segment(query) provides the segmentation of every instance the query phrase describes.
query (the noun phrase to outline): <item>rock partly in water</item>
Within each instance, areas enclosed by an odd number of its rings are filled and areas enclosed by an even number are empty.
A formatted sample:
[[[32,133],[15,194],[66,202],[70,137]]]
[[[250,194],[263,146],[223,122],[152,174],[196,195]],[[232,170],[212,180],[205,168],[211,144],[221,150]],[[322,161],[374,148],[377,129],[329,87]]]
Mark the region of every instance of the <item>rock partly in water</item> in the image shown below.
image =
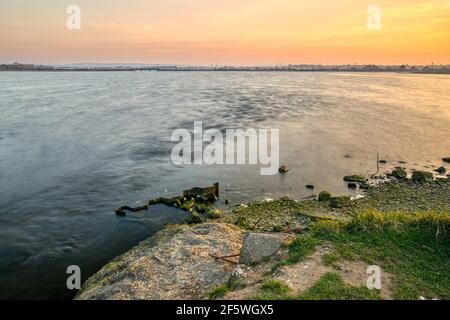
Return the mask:
[[[186,226],[170,227],[161,231],[112,261],[91,277],[84,283],[76,298],[82,300],[90,299],[101,300],[107,299],[122,300],[137,300],[172,299],[176,300],[187,299],[203,299],[212,288],[223,283],[230,277],[235,269],[235,264],[211,257],[210,253],[217,256],[230,255],[240,252],[243,234],[236,226],[220,223],[206,223],[190,227]]]
[[[450,157],[446,157],[442,159],[444,162],[450,163]]]
[[[437,172],[441,174],[445,174],[446,172],[446,168],[443,166],[442,166],[438,168],[437,167],[436,172]]]
[[[341,208],[345,207],[350,206],[351,202],[351,200],[349,196],[339,196],[337,197],[332,197],[330,200],[330,206],[333,208]]]
[[[240,254],[240,258],[239,262],[243,264],[249,265],[260,262],[262,260],[273,255],[278,252],[283,241],[283,237],[279,235],[258,233],[247,233],[244,238],[242,248]]]
[[[279,173],[285,173],[289,171],[289,168],[286,166],[284,165],[279,168]]]
[[[360,189],[365,189],[365,190],[369,189],[370,186],[368,182],[364,181],[366,182],[360,182],[359,185]]]
[[[311,185],[310,184],[306,185],[306,188],[309,189],[313,190],[314,189],[314,185]]]
[[[406,179],[407,175],[407,173],[404,169],[400,168],[396,168],[391,172],[391,176],[398,179]]]
[[[349,182],[351,183],[348,183],[348,188],[352,189],[356,189],[357,188],[357,184],[353,182]]]
[[[350,176],[346,176],[342,179],[344,179],[344,181],[351,182],[362,182],[366,181],[365,177],[364,176],[356,175],[352,175]]]
[[[433,181],[433,174],[429,172],[423,171],[414,171],[412,175],[412,181],[417,182]]]
[[[318,201],[323,202],[321,201],[326,201],[330,200],[331,196],[331,192],[330,194],[328,191],[321,191],[318,196]]]

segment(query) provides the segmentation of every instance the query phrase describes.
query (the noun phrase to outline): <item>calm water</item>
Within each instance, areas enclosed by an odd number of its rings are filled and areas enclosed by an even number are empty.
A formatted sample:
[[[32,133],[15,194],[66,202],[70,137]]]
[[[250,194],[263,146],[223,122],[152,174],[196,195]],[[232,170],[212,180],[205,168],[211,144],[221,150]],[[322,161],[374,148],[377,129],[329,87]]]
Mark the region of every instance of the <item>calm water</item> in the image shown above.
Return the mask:
[[[313,194],[304,187],[309,184],[338,193],[350,193],[341,179],[346,174],[374,172],[376,165],[376,154],[389,161],[388,166],[396,166],[398,161],[407,161],[410,168],[437,165],[443,156],[450,156],[450,76],[440,75],[312,73],[154,73],[147,72],[63,73],[3,73],[0,79],[0,298],[70,298],[74,293],[65,289],[66,267],[72,264],[80,265],[84,279],[109,260],[159,229],[165,221],[175,221],[184,217],[185,213],[163,207],[155,207],[148,211],[123,218],[116,217],[112,209],[123,204],[131,205],[162,194],[173,195],[193,185],[209,185],[216,181],[221,183],[222,199],[227,198],[234,204],[250,199],[288,195],[299,199]],[[202,120],[206,127],[223,128],[280,128],[281,162],[292,169],[286,176],[260,176],[258,166],[195,166],[175,167],[170,163],[171,133],[176,128],[192,129],[194,120]]]

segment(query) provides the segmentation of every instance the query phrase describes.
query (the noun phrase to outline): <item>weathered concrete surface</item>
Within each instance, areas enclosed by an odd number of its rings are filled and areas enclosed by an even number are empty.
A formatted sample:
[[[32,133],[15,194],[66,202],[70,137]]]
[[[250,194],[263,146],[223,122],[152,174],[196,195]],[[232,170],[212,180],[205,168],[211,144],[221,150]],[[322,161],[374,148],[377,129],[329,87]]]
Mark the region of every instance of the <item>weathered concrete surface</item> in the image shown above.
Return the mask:
[[[273,234],[251,233],[247,233],[244,238],[242,247],[240,255],[240,263],[248,265],[259,262],[265,258],[273,255],[279,251],[283,238],[282,236]]]
[[[208,254],[221,255],[227,255],[239,253],[242,245],[243,233],[236,226],[220,223],[206,223],[189,227],[185,226],[171,227],[159,232],[152,237],[142,242],[129,251],[115,259],[87,280],[75,299],[203,299],[214,286],[224,283],[231,275],[235,267],[232,263],[214,259]]]

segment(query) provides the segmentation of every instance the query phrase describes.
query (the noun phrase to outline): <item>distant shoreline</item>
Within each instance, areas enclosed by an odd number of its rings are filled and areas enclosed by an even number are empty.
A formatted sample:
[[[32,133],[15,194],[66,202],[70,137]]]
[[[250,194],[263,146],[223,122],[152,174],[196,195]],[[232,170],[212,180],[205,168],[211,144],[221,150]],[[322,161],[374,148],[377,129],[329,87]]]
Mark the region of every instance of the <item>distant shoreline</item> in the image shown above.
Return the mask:
[[[377,73],[400,73],[423,74],[450,74],[450,65],[431,65],[423,66],[393,65],[386,66],[380,65],[297,65],[277,66],[273,67],[267,66],[257,67],[245,66],[241,67],[231,66],[212,67],[200,66],[184,66],[170,65],[166,66],[156,65],[130,66],[125,65],[115,66],[79,66],[53,66],[15,63],[13,64],[0,64],[0,71],[24,71],[47,72],[88,72],[123,71],[128,72],[132,71],[167,72],[258,72],[345,72],[362,73],[366,72]]]

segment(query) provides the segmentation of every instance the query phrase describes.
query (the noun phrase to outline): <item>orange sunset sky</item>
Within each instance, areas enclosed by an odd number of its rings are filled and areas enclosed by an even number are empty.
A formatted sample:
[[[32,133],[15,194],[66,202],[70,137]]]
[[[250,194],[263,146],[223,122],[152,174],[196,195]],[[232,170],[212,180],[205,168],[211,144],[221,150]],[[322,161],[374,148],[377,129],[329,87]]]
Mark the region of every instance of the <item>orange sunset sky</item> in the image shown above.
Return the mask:
[[[421,0],[328,0],[324,1],[290,0],[64,0],[0,0],[0,62],[53,63],[95,62],[118,63],[130,63],[262,65],[311,63],[336,64],[354,63],[397,64],[403,63],[414,64],[450,64],[450,0],[425,1]],[[81,30],[71,30],[66,29],[67,11],[69,5],[78,5],[81,10]],[[381,8],[381,30],[369,30],[365,24],[368,18],[367,9],[373,3]]]

